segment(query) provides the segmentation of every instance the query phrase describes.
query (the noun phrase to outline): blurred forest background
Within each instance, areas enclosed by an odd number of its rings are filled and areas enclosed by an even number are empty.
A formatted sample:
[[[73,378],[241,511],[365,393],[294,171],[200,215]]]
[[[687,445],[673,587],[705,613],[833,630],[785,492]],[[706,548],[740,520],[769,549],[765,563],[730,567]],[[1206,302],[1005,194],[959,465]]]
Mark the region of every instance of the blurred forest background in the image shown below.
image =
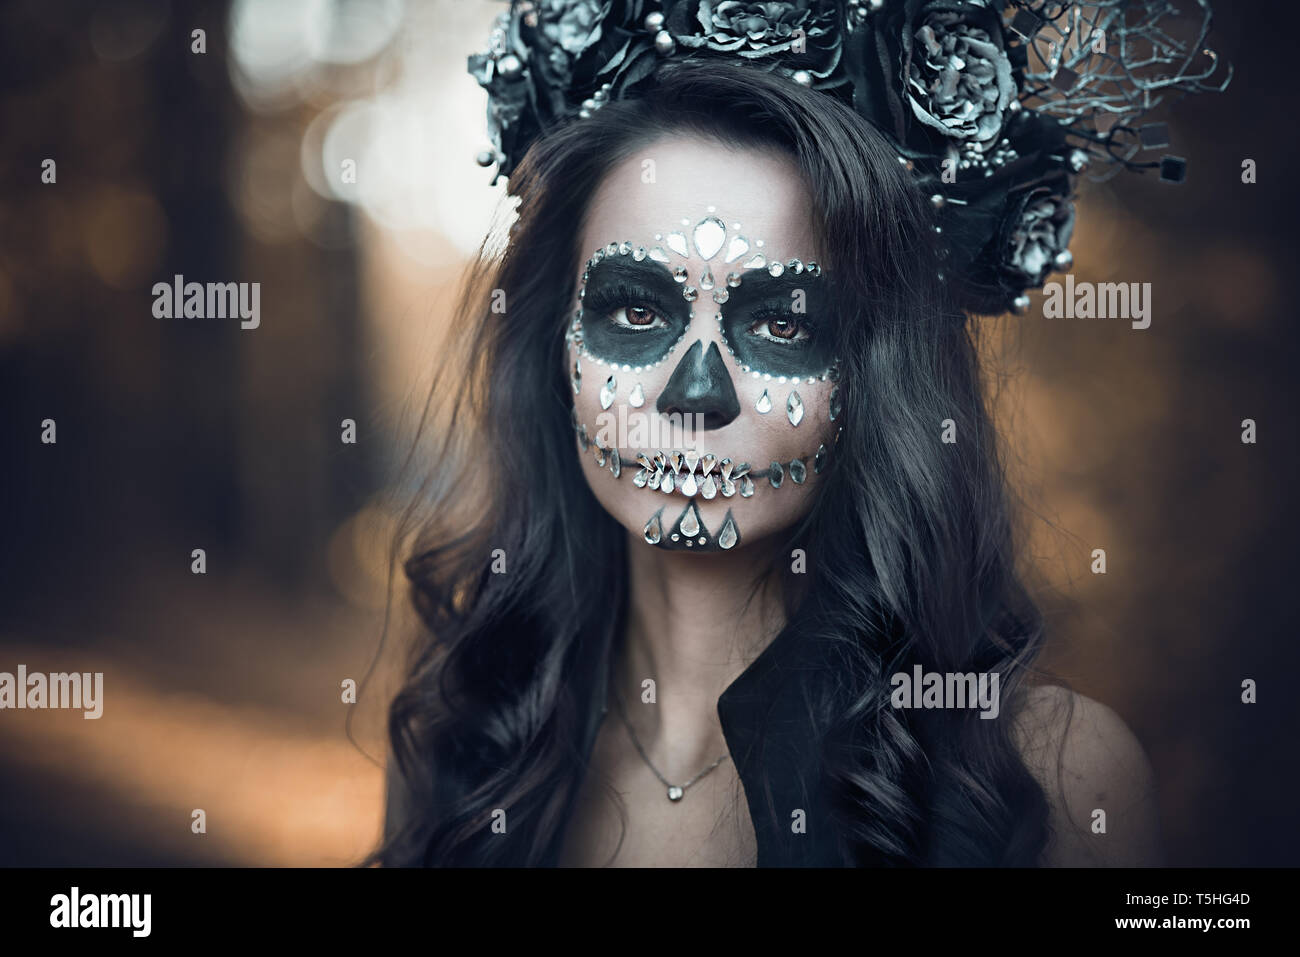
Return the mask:
[[[104,671],[105,716],[88,722],[78,712],[0,711],[0,864],[349,864],[377,839],[382,811],[383,709],[394,676],[382,666],[356,706],[341,702],[340,682],[366,676],[385,624],[387,507],[463,271],[504,193],[473,160],[486,145],[483,93],[464,69],[502,6],[489,0],[288,0],[203,4],[29,0],[0,6],[0,397],[4,412],[0,467],[0,671]],[[1237,69],[1230,89],[1171,110],[1172,152],[1190,158],[1186,184],[1128,175],[1085,188],[1073,250],[1077,280],[1153,282],[1154,321],[1142,332],[1122,321],[1044,320],[1037,305],[1026,317],[980,320],[1001,385],[997,406],[1026,503],[1030,561],[1054,637],[1046,666],[1129,721],[1156,767],[1169,861],[1181,865],[1297,865],[1300,854],[1290,801],[1296,785],[1295,517],[1295,378],[1300,340],[1290,286],[1297,264],[1294,122],[1286,107],[1299,17],[1289,4],[1223,2],[1210,44]],[[166,321],[153,318],[151,286],[181,273],[188,280],[261,282],[261,328],[242,332],[236,320]],[[1259,704],[1240,704],[1242,679],[1259,681]],[[1089,573],[1091,549],[1107,549],[1108,574]],[[1242,418],[1258,421],[1258,445],[1240,442]],[[191,549],[207,550],[207,575],[191,574]],[[357,444],[339,442],[342,419],[358,422]],[[44,418],[57,420],[57,445],[39,442]],[[357,183],[333,175],[345,158],[357,161]],[[192,809],[206,810],[207,834],[191,834]],[[1241,183],[1243,159],[1257,161],[1257,184]],[[41,184],[44,159],[57,160],[57,183]],[[199,28],[207,51],[191,52]]]

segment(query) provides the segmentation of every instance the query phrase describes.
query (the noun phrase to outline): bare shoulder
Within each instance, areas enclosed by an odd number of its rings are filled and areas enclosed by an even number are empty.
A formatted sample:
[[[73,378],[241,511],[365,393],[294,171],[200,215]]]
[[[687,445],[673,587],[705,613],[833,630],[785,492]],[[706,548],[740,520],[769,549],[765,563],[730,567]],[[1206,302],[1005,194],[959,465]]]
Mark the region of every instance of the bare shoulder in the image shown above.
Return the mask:
[[[1050,805],[1052,837],[1040,863],[1049,866],[1154,866],[1162,864],[1154,776],[1146,751],[1124,721],[1109,707],[1055,684],[1030,688],[1012,733],[1025,763],[1045,791]]]

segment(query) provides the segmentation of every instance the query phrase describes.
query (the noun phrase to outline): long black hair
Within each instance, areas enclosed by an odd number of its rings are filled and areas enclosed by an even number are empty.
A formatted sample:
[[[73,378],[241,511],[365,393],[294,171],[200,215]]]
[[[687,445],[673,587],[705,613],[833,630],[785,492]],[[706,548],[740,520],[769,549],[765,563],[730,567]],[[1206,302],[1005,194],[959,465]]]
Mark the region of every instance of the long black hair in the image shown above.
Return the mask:
[[[439,446],[414,458],[424,475],[395,540],[421,627],[390,713],[389,818],[384,841],[368,861],[392,865],[512,865],[542,863],[566,821],[586,769],[576,744],[587,704],[576,700],[573,679],[613,637],[626,596],[626,531],[601,509],[581,474],[571,424],[563,341],[587,203],[609,168],[667,134],[698,135],[730,146],[781,150],[793,159],[816,205],[809,213],[828,253],[824,265],[836,283],[843,432],[810,512],[772,557],[800,541],[809,551],[807,574],[791,577],[787,562],[773,562],[769,572],[787,583],[787,626],[802,639],[832,640],[840,662],[835,692],[823,705],[823,773],[846,865],[1035,864],[1047,838],[1047,801],[1017,752],[1009,728],[1024,699],[1024,677],[1041,644],[1042,621],[1015,572],[1011,511],[994,429],[986,412],[975,340],[940,276],[930,208],[883,137],[842,102],[742,64],[666,62],[643,97],[606,103],[590,116],[554,128],[534,143],[509,181],[519,214],[503,248],[489,236],[469,273],[451,340],[461,346],[436,382],[420,430]],[[999,672],[1002,686],[1000,720],[979,720],[975,710],[902,711],[889,707],[891,673],[917,665],[938,672]],[[510,808],[509,833],[495,835],[488,826],[494,808]]]

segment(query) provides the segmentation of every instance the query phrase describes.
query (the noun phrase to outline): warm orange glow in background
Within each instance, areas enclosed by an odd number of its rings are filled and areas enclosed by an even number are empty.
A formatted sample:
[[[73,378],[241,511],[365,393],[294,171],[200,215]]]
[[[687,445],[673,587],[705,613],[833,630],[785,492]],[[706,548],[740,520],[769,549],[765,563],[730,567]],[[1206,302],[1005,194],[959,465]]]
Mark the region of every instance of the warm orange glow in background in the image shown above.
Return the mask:
[[[384,627],[390,494],[443,337],[456,335],[451,313],[461,273],[503,199],[473,158],[485,145],[484,95],[465,71],[465,57],[481,48],[499,3],[379,3],[368,22],[331,30],[309,18],[329,5],[245,2],[196,23],[169,14],[77,23],[39,2],[10,8],[0,35],[22,34],[29,80],[3,91],[0,166],[0,394],[13,417],[0,670],[105,672],[104,718],[54,711],[0,711],[0,864],[207,863],[332,866],[358,861],[379,836],[385,708],[396,678],[386,658],[354,707],[341,701],[341,682],[367,675]],[[1137,175],[1085,187],[1073,249],[1076,280],[1152,282],[1155,315],[1145,332],[1122,322],[1007,318],[981,321],[1015,480],[1026,506],[1026,563],[1049,617],[1054,641],[1045,666],[1122,714],[1145,744],[1156,770],[1173,864],[1294,863],[1292,721],[1284,721],[1277,674],[1297,674],[1293,635],[1294,501],[1294,193],[1290,156],[1253,93],[1282,78],[1281,30],[1240,43],[1247,17],[1224,7],[1217,46],[1240,70],[1231,91],[1173,114],[1174,150],[1190,157],[1189,182],[1176,188]],[[197,281],[261,281],[263,322],[255,332],[217,321],[181,328],[150,316],[150,286],[178,271]],[[1237,703],[1244,677],[1268,687],[1254,712]],[[57,186],[35,185],[45,156],[59,159]],[[359,446],[338,443],[341,418],[358,420]],[[58,447],[39,445],[39,422],[58,419]],[[1240,161],[1257,159],[1261,185],[1240,184]],[[1260,422],[1260,445],[1239,442],[1244,417]],[[1089,573],[1091,549],[1107,549],[1108,575]],[[190,574],[190,551],[208,549],[208,574]],[[207,29],[208,54],[190,53],[190,30]],[[409,620],[398,579],[392,633]],[[207,834],[190,832],[193,809],[206,811]],[[355,185],[338,175],[343,160],[358,162]]]

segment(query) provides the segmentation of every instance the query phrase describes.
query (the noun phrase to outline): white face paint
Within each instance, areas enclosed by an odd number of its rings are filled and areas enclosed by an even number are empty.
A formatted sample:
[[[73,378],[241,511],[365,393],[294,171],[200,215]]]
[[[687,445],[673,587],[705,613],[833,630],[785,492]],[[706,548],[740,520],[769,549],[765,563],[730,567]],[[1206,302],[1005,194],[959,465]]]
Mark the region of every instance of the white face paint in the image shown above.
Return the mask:
[[[584,473],[602,507],[639,538],[663,548],[732,549],[790,528],[808,511],[840,423],[832,421],[832,345],[835,333],[819,246],[811,232],[810,197],[792,160],[770,152],[731,149],[708,139],[664,137],[613,168],[593,196],[580,239],[581,261],[566,358]],[[642,179],[646,158],[654,159],[654,182]]]

